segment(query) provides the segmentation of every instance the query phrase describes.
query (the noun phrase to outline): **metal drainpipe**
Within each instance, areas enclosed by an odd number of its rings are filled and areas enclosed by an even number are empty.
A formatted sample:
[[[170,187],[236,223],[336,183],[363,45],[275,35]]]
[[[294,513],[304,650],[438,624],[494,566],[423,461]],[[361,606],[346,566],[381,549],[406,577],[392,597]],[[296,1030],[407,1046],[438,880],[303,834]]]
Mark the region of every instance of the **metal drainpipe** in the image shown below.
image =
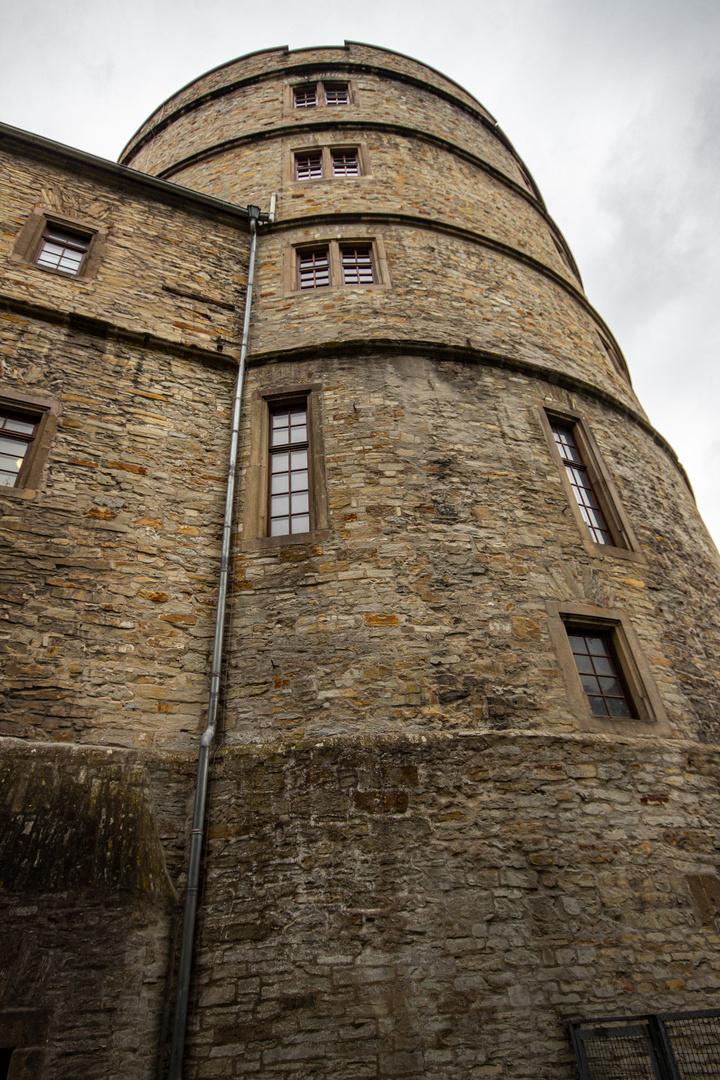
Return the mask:
[[[220,689],[226,605],[240,422],[254,278],[257,237],[257,224],[260,218],[267,219],[256,206],[247,206],[250,231],[250,246],[248,276],[241,347],[234,401],[222,544],[207,723],[200,743],[186,895],[178,970],[177,989],[168,1080],[181,1080],[182,1074],[190,982],[208,781],[210,748],[215,735]]]

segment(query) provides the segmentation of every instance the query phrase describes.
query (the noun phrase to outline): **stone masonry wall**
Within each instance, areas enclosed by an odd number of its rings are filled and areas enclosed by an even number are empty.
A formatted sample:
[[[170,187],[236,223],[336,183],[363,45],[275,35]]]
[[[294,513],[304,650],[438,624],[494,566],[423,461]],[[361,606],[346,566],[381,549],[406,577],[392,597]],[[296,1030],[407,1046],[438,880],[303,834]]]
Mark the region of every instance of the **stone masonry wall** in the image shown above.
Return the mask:
[[[247,394],[320,381],[331,535],[270,548],[250,541],[236,554],[226,721],[229,738],[245,742],[399,730],[420,732],[512,727],[577,729],[548,630],[547,601],[582,603],[624,611],[635,628],[674,729],[685,737],[718,740],[718,686],[705,650],[720,645],[720,624],[715,604],[719,575],[717,553],[700,523],[687,485],[671,458],[641,429],[591,398],[509,372],[455,361],[368,355],[251,367]],[[539,421],[540,407],[578,410],[593,431],[640,546],[640,558],[630,562],[621,550],[585,547]]]
[[[194,744],[207,694],[206,670],[213,626],[236,351],[246,273],[247,239],[244,229],[170,206],[61,169],[52,161],[45,167],[16,156],[4,176],[0,261],[0,391],[42,396],[57,403],[60,419],[36,490],[0,488],[1,596],[4,676],[0,732],[10,735],[133,746]],[[106,226],[108,239],[95,277],[69,278],[10,258],[14,241],[31,211],[38,208]]]
[[[511,733],[478,737],[341,741],[226,751],[218,758],[213,794],[188,1078],[311,1077],[573,1080],[575,1073],[563,1020],[576,1017],[716,1006],[720,972],[717,919],[695,906],[687,877],[701,874],[716,882],[718,793],[717,751],[673,741],[654,744],[622,739],[528,737]]]

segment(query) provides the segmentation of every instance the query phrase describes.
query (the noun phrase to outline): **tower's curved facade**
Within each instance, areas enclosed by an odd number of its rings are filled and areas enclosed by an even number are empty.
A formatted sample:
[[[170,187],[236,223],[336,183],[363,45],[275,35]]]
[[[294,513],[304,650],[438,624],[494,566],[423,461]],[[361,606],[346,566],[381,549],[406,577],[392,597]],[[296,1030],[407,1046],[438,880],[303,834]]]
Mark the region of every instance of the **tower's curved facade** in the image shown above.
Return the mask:
[[[167,100],[128,143],[118,167],[2,128],[0,267],[3,419],[39,433],[14,490],[0,486],[0,535],[12,557],[12,585],[0,594],[8,675],[0,739],[0,781],[10,824],[0,832],[0,889],[11,966],[0,982],[0,1036],[41,1079],[165,1076],[198,735],[204,730],[232,400],[249,272],[248,205],[261,208],[236,497],[220,726],[213,750],[184,1070],[185,1078],[571,1080],[576,1073],[565,1021],[714,1009],[720,980],[719,561],[678,460],[638,404],[619,345],[585,295],[576,264],[526,168],[490,113],[450,79],[406,56],[354,42],[341,47],[260,51],[207,73]],[[668,1074],[657,1022],[632,1021],[584,1039],[592,1080]],[[714,1017],[693,1044],[711,1072],[720,1055]],[[677,1071],[692,1040],[673,1020]],[[48,266],[54,243],[78,271]]]
[[[290,562],[282,560],[292,537],[267,540],[265,461],[249,422],[244,438],[246,473],[233,638],[237,645],[226,713],[227,739],[242,742],[299,736],[521,729],[568,732],[587,729],[707,739],[717,733],[717,685],[695,677],[718,630],[716,553],[697,517],[691,491],[672,451],[647,422],[611,333],[585,297],[572,257],[518,155],[486,110],[452,81],[407,57],[352,42],[341,49],[271,50],[243,58],[205,75],[167,101],[128,144],[122,162],[224,200],[276,210],[259,243],[258,299],[253,313],[248,401],[272,401],[294,386],[311,385],[318,439],[313,519]],[[637,675],[634,721],[594,723],[568,694],[556,646],[573,604],[622,613],[645,676]],[[606,522],[606,534],[585,524],[570,479],[552,442],[558,431],[571,433]],[[621,624],[608,614],[608,633]]]

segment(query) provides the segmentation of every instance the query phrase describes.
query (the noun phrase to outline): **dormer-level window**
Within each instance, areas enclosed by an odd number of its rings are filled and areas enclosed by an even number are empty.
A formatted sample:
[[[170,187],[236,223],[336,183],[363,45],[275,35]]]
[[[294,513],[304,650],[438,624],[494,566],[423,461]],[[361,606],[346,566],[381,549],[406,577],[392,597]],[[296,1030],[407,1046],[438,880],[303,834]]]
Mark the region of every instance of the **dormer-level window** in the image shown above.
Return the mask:
[[[311,108],[317,106],[318,102],[317,84],[313,83],[308,83],[297,86],[293,88],[294,108]]]
[[[296,153],[295,158],[295,177],[297,180],[321,178],[323,175],[323,157],[322,150],[318,149],[303,153]]]
[[[325,100],[327,105],[345,105],[349,103],[349,88],[347,83],[337,82],[325,83],[324,87],[325,91]]]
[[[48,222],[44,232],[34,260],[38,266],[62,272],[71,275],[78,275],[88,250],[91,237],[70,231],[64,228]]]

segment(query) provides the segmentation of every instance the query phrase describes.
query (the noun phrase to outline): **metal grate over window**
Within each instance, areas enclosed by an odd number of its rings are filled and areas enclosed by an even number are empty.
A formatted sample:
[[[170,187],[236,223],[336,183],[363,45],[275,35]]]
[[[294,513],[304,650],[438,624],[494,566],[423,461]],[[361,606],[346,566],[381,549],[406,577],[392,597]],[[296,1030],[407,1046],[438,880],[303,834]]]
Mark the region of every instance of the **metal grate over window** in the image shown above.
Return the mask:
[[[297,86],[293,88],[293,96],[295,108],[308,108],[317,106],[318,101],[317,96],[317,85],[314,83]]]
[[[64,230],[50,224],[45,229],[35,260],[36,264],[45,268],[57,270],[70,275],[78,275],[88,249],[89,238]]]
[[[570,1022],[569,1029],[581,1080],[711,1080],[720,1077],[720,1009],[691,1012],[608,1018]]]
[[[304,153],[295,155],[296,168],[296,180],[306,179],[319,178],[323,175],[322,153],[321,149]]]
[[[554,438],[583,518],[589,529],[595,544],[613,545],[613,539],[590,480],[587,466],[583,460],[574,437],[572,426],[552,420],[551,426]]]
[[[308,532],[310,527],[309,492],[307,403],[297,404],[272,411],[270,415],[270,455],[269,532],[271,536],[276,536]]]
[[[343,284],[373,284],[375,281],[371,245],[358,245],[348,246],[342,245],[341,250],[341,259],[343,279]]]
[[[12,413],[0,413],[0,486],[9,487],[15,487],[25,460],[37,432],[39,420],[25,415]]]
[[[325,83],[325,99],[327,105],[344,105],[349,103],[349,89],[347,83]]]
[[[328,287],[330,283],[329,252],[327,247],[298,252],[298,285],[301,290]]]
[[[357,149],[349,149],[345,150],[332,150],[332,167],[333,175],[337,176],[346,175],[360,175],[360,170],[358,153]]]

